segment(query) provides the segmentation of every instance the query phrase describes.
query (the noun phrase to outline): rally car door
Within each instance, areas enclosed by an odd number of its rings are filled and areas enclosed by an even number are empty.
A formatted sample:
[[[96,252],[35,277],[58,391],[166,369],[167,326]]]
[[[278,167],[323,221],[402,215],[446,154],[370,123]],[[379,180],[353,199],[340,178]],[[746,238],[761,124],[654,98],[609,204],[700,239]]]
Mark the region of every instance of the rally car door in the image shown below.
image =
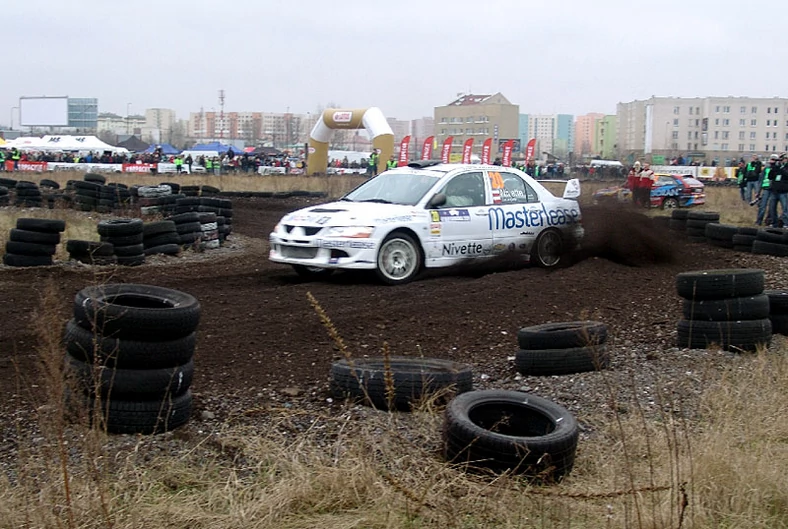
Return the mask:
[[[491,230],[493,238],[493,254],[510,251],[525,252],[530,251],[531,246],[541,230],[544,216],[537,192],[522,177],[515,173],[502,168],[501,170],[488,171],[488,178],[491,188],[491,201],[488,210],[488,224]]]
[[[487,188],[484,171],[467,171],[454,176],[437,192],[446,195],[446,203],[439,207],[430,210],[430,223],[427,242],[425,246],[427,266],[448,261],[459,261],[489,256],[492,243],[492,235],[487,216]]]

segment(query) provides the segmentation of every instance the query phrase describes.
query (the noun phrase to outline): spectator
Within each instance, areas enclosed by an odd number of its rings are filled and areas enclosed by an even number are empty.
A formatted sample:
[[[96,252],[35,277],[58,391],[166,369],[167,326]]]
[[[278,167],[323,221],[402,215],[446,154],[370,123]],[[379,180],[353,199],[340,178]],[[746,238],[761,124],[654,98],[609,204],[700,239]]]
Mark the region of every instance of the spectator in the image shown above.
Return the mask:
[[[194,171],[192,171],[193,159],[191,155],[189,153],[185,159],[185,163],[188,169],[189,174],[190,174]]]
[[[745,171],[745,163],[743,160],[739,160],[738,166],[735,170],[736,180],[740,190],[740,196],[743,202],[746,200],[745,195],[746,186]]]
[[[759,185],[763,168],[762,163],[756,154],[752,154],[752,160],[746,165],[744,177],[746,184],[745,196],[744,200],[748,202],[752,201],[757,194],[759,189]]]
[[[395,155],[391,155],[389,160],[387,161],[386,165],[386,169],[388,170],[396,168],[398,164],[394,156]]]
[[[774,167],[769,171],[771,201],[770,199],[769,214],[773,228],[775,228],[788,225],[788,155],[782,153]],[[781,215],[778,219],[777,212],[777,203],[780,203],[781,211]]]
[[[758,210],[756,220],[756,225],[762,225],[768,207],[770,202],[770,190],[771,182],[768,175],[774,170],[778,162],[778,156],[774,154],[770,156],[769,165],[764,170],[760,190],[757,197],[758,203]],[[766,218],[767,223],[772,219]]]
[[[651,204],[651,190],[655,173],[650,169],[650,163],[645,163],[642,170],[639,175],[638,180],[638,186],[640,197],[640,206],[646,208],[650,208]]]

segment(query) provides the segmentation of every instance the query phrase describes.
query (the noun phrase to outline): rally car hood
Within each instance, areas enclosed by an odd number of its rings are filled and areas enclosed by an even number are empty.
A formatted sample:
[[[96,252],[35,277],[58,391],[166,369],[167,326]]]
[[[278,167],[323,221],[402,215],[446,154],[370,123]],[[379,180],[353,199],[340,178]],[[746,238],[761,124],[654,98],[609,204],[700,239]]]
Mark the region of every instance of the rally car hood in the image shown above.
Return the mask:
[[[306,226],[312,225],[328,227],[333,226],[374,226],[394,222],[407,222],[418,216],[426,217],[427,212],[410,205],[388,204],[369,202],[336,201],[329,203],[308,207],[290,213],[284,216],[281,223]]]

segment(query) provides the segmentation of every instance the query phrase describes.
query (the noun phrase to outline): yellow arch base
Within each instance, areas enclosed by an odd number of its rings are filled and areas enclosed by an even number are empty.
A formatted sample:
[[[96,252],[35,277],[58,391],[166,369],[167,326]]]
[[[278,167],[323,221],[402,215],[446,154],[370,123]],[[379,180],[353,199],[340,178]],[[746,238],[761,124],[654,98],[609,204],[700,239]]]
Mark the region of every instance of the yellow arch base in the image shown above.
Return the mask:
[[[310,135],[308,146],[308,157],[307,174],[311,175],[327,172],[329,141],[334,130],[341,129],[358,129],[365,128],[372,138],[373,147],[381,152],[378,161],[378,172],[385,170],[386,162],[394,154],[394,138],[393,131],[378,107],[371,107],[367,109],[326,109],[315,125]]]

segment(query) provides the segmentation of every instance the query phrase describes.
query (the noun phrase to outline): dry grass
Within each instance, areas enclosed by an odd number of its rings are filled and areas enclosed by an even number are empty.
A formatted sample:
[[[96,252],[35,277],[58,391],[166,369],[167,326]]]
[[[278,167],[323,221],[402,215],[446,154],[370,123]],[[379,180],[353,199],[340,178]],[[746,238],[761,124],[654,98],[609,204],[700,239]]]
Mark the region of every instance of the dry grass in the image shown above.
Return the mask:
[[[50,285],[42,299],[40,312],[34,318],[46,390],[37,409],[40,431],[21,437],[18,469],[0,477],[0,527],[131,528],[135,527],[252,529],[263,528],[530,528],[631,529],[719,528],[740,529],[788,527],[788,492],[783,471],[788,467],[788,358],[779,339],[771,352],[732,358],[729,370],[705,391],[699,418],[684,419],[681,394],[667,381],[658,401],[662,414],[654,421],[633,404],[629,413],[605,413],[581,419],[594,424],[598,434],[581,442],[574,471],[558,486],[538,487],[513,476],[470,475],[443,462],[439,456],[442,413],[428,406],[413,414],[373,412],[361,414],[351,406],[329,415],[292,409],[238,410],[241,415],[265,413],[265,429],[242,427],[231,418],[219,431],[182,433],[171,436],[128,437],[108,451],[104,433],[81,426],[67,426],[63,419],[62,353],[57,322],[64,310]],[[191,449],[170,453],[170,443],[187,445]],[[611,409],[622,409],[611,399]]]

